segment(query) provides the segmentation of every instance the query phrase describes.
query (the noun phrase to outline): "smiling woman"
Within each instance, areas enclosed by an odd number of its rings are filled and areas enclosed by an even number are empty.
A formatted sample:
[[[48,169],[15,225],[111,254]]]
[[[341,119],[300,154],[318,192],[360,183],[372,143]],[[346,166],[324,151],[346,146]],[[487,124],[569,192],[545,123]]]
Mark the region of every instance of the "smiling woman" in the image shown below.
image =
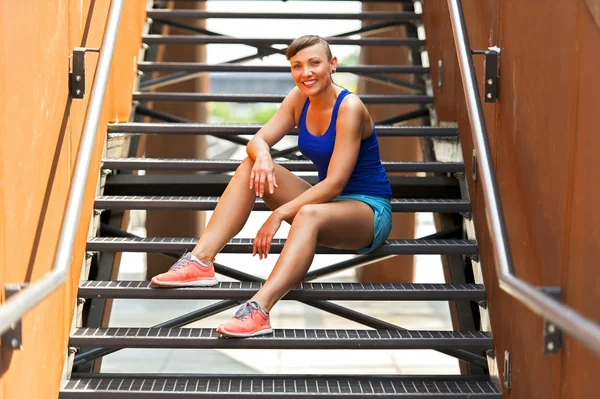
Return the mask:
[[[245,337],[271,333],[269,313],[274,304],[299,282],[309,269],[314,257],[317,243],[334,248],[352,250],[362,254],[369,253],[383,244],[391,229],[391,187],[380,158],[378,141],[373,122],[366,108],[358,96],[335,84],[331,77],[338,63],[325,40],[319,36],[310,35],[297,38],[288,49],[287,54],[295,86],[288,94],[275,114],[257,133],[247,146],[248,157],[240,165],[222,196],[207,227],[192,252],[184,255],[169,271],[153,278],[154,285],[170,287],[187,286],[211,286],[217,284],[212,261],[221,248],[243,228],[257,197],[261,197],[273,212],[258,232],[253,244],[253,254],[262,259],[268,256],[272,240],[284,220],[291,224],[289,236],[270,276],[253,298],[241,307],[231,320],[219,326],[217,331],[226,336]],[[313,186],[274,162],[269,150],[297,125],[299,129],[298,145],[300,150],[316,165],[319,183]]]

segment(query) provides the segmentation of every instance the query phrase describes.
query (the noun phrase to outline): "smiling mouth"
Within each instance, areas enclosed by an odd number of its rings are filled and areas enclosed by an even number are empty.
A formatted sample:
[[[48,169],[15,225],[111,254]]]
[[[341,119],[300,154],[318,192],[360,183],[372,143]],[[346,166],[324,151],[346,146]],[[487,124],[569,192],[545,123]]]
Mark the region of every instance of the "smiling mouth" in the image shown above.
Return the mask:
[[[316,79],[312,80],[302,82],[302,84],[309,87],[314,85],[317,81]]]

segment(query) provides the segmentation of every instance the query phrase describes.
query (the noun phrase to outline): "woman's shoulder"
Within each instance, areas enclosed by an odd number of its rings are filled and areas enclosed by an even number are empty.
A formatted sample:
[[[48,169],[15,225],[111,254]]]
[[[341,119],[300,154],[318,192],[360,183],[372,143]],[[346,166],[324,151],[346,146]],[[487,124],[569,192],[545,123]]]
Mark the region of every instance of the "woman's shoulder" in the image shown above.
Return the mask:
[[[289,101],[295,104],[299,104],[303,105],[306,101],[307,97],[299,88],[295,86],[289,92],[286,96],[284,101]]]
[[[340,105],[339,112],[362,112],[367,110],[366,107],[362,101],[359,96],[349,91],[348,91]]]

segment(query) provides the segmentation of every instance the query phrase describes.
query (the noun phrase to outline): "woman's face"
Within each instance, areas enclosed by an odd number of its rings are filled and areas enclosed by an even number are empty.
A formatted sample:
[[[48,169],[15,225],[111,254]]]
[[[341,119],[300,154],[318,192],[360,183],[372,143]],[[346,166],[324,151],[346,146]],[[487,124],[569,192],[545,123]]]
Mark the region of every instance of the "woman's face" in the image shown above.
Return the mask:
[[[337,60],[334,56],[331,61],[328,61],[326,51],[323,45],[318,43],[310,47],[305,48],[300,51],[290,59],[290,63],[293,80],[303,93],[308,96],[314,96],[331,85],[331,75],[337,66]]]

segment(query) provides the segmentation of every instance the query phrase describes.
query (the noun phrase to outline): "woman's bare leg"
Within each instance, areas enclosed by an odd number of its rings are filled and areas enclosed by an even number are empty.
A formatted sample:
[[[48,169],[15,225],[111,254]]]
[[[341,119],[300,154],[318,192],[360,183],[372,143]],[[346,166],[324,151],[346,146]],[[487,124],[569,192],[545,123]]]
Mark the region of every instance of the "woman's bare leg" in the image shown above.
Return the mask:
[[[372,242],[374,228],[373,224],[374,214],[371,208],[366,204],[359,201],[340,201],[322,204],[305,205],[298,212],[294,220],[284,248],[272,272],[263,286],[252,299],[256,301],[268,312],[274,304],[299,282],[306,275],[314,257],[317,242],[332,247],[347,249],[358,249],[366,247]]]
[[[246,158],[238,168],[220,199],[210,220],[192,253],[204,263],[208,264],[224,246],[230,240],[241,231],[251,212],[256,199],[255,191],[249,188],[249,180],[254,161],[250,158]],[[274,164],[278,186],[271,195],[266,191],[263,198],[269,207],[273,209],[292,200],[311,187],[310,184],[279,165]]]

